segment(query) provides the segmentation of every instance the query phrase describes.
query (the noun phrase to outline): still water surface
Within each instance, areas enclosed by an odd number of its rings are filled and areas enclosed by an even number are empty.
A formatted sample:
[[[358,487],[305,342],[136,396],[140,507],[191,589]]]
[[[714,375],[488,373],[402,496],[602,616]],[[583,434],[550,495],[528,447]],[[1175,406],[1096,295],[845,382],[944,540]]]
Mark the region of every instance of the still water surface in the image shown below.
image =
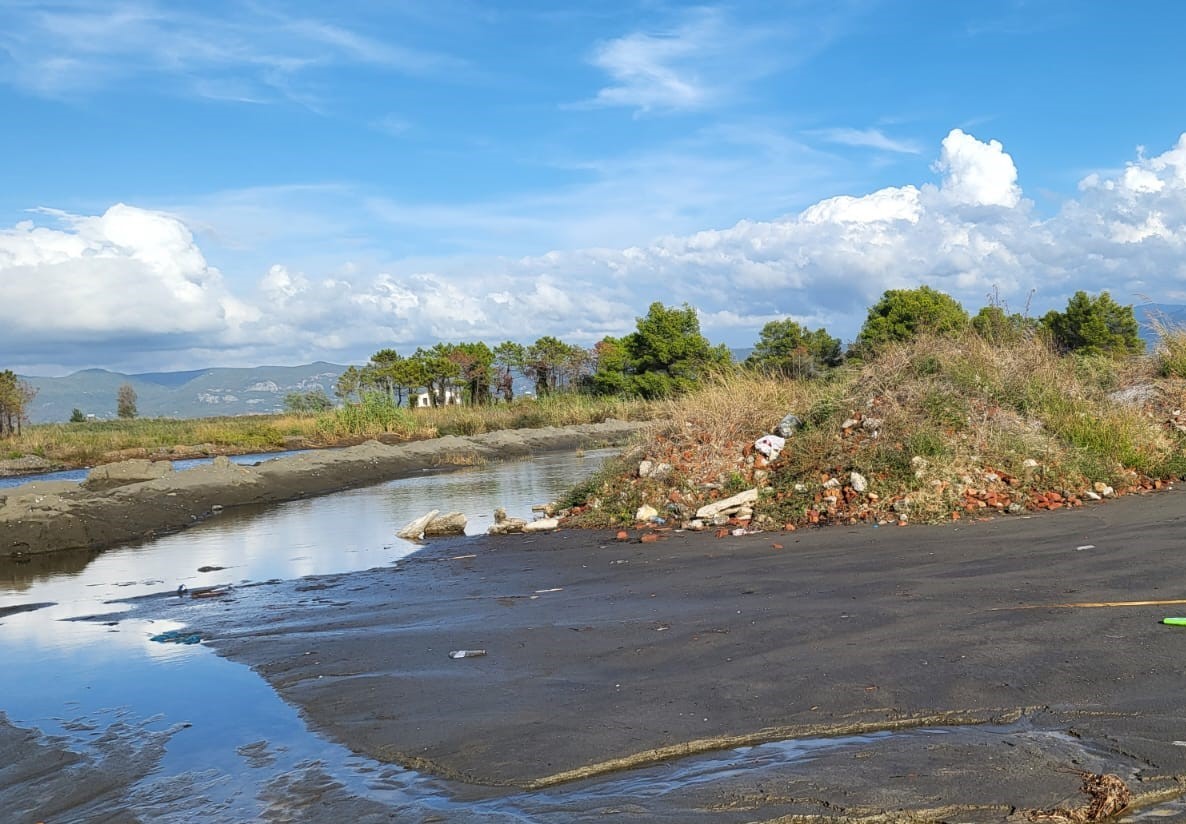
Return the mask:
[[[220,658],[204,647],[151,643],[150,636],[178,625],[132,619],[111,625],[70,619],[125,609],[111,600],[213,584],[234,584],[353,571],[387,565],[416,550],[417,545],[394,537],[399,527],[431,508],[463,511],[470,519],[469,533],[485,532],[496,506],[505,506],[510,514],[530,518],[532,505],[546,502],[595,470],[612,450],[584,454],[560,454],[451,472],[429,472],[379,485],[269,507],[233,509],[183,532],[102,552],[67,553],[33,558],[27,564],[0,563],[0,678],[0,707],[12,723],[66,738],[74,748],[86,750],[110,730],[132,724],[146,738],[181,724],[193,724],[169,736],[161,764],[138,794],[137,808],[159,819],[168,812],[152,801],[162,795],[152,787],[181,781],[189,787],[183,820],[251,820],[260,812],[257,797],[263,782],[309,761],[323,762],[338,778],[357,776],[359,758],[310,734],[296,713],[248,668]],[[35,611],[5,614],[6,608],[48,603]],[[396,771],[401,785],[418,777]],[[256,752],[266,740],[266,755]]]

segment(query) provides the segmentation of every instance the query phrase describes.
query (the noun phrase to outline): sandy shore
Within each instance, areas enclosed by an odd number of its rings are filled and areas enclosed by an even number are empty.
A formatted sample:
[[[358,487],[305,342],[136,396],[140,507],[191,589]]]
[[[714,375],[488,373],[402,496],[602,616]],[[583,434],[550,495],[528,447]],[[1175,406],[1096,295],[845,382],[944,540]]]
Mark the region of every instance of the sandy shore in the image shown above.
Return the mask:
[[[74,549],[98,549],[184,528],[209,516],[216,509],[252,504],[267,504],[314,496],[406,476],[434,467],[519,458],[546,451],[621,444],[637,432],[642,424],[618,421],[580,426],[502,431],[467,437],[448,437],[395,445],[372,441],[346,449],[318,451],[265,461],[254,467],[234,465],[224,458],[206,466],[179,472],[166,472],[162,477],[96,490],[65,482],[35,482],[0,490],[0,556],[19,556]]]
[[[725,538],[671,532],[659,543],[618,543],[605,533],[569,531],[543,536],[462,539],[435,544],[391,569],[239,588],[229,605],[150,598],[141,609],[186,622],[221,654],[254,667],[321,732],[363,754],[460,781],[480,794],[578,786],[645,765],[766,741],[888,732],[855,750],[842,747],[753,781],[737,775],[725,790],[707,784],[691,806],[714,821],[801,820],[790,816],[830,816],[829,820],[1017,820],[1017,809],[1079,802],[1077,770],[1118,773],[1143,805],[1181,793],[1186,770],[1186,719],[1181,700],[1186,630],[1159,624],[1161,616],[1186,613],[1186,605],[1090,607],[1065,604],[1171,600],[1186,598],[1186,553],[1180,551],[1186,496],[1173,491],[1065,513],[936,527],[832,529]],[[661,810],[644,808],[615,820],[658,821]],[[484,657],[452,660],[455,649],[485,649]]]

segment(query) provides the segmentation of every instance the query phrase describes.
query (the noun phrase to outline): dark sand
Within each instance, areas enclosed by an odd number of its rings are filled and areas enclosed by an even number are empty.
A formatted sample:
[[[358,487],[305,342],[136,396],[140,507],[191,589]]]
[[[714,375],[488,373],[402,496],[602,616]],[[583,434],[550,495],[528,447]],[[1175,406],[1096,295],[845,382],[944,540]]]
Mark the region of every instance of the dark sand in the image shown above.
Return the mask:
[[[254,667],[319,730],[362,754],[464,782],[475,797],[517,791],[554,792],[637,767],[744,744],[875,731],[946,729],[948,734],[889,736],[876,745],[840,750],[798,764],[775,781],[734,776],[727,790],[702,789],[697,808],[719,821],[792,820],[799,815],[838,820],[1018,820],[1018,808],[1081,802],[1073,769],[1120,774],[1143,805],[1178,795],[1186,786],[1186,630],[1158,624],[1164,615],[1186,614],[1186,604],[1064,609],[1058,603],[1186,599],[1186,496],[1174,491],[1069,512],[936,527],[853,527],[717,539],[709,535],[669,533],[657,544],[617,543],[606,533],[566,531],[550,535],[461,539],[435,544],[391,569],[239,588],[230,604],[148,598],[140,608],[186,622],[221,654]],[[620,820],[658,820],[662,810],[644,805]],[[486,649],[485,657],[451,661],[455,649]]]

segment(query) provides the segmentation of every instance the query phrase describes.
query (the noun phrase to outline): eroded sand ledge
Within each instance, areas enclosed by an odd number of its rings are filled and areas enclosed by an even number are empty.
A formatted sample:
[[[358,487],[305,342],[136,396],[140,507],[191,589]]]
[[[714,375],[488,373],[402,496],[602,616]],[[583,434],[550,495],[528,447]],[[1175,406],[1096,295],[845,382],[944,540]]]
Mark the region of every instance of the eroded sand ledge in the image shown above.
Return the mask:
[[[623,443],[646,424],[609,420],[603,423],[559,428],[508,430],[467,437],[447,437],[390,446],[374,441],[339,450],[315,451],[267,461],[250,468],[216,460],[214,464],[105,490],[91,490],[66,482],[32,482],[0,492],[0,558],[82,548],[97,549],[141,538],[157,532],[182,529],[209,516],[215,508],[284,502],[402,477],[430,468],[469,461],[493,461],[511,459],[547,451]]]

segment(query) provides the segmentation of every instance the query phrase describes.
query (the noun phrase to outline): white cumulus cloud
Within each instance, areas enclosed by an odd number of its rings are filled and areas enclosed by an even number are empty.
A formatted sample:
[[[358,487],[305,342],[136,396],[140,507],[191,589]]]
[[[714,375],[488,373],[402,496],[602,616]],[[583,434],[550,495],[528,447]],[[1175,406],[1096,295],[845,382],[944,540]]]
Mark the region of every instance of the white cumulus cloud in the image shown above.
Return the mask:
[[[0,230],[0,277],[3,281],[5,298],[0,305],[0,345],[16,349],[30,342],[112,337],[162,339],[228,332],[255,313],[227,292],[219,272],[208,264],[187,227],[174,217],[117,203],[100,216],[81,216],[49,211],[59,227],[42,227],[25,220],[10,229]]]
[[[940,145],[935,179],[829,198],[775,220],[743,220],[729,227],[663,237],[633,246],[560,250],[519,258],[486,256],[384,263],[277,260],[234,288],[207,260],[185,223],[170,214],[118,204],[96,216],[48,212],[50,226],[30,219],[0,232],[0,347],[14,363],[123,366],[137,352],[144,368],[191,368],[213,364],[334,360],[357,363],[381,346],[397,346],[402,352],[441,340],[530,341],[548,333],[587,346],[606,334],[626,334],[652,301],[697,306],[708,336],[737,345],[751,345],[765,321],[788,316],[846,339],[855,336],[869,306],[886,290],[927,284],[953,295],[974,312],[994,289],[1019,311],[1034,289],[1033,313],[1061,307],[1075,290],[1109,291],[1122,302],[1186,303],[1186,135],[1161,155],[1139,155],[1120,171],[1090,174],[1056,214],[1043,217],[1022,194],[1017,168],[1001,144],[953,130]]]
[[[1004,152],[1002,144],[995,140],[984,143],[958,129],[953,129],[942,142],[940,157],[934,169],[944,175],[942,190],[957,202],[974,205],[1017,206],[1021,196],[1017,182],[1017,170],[1010,155]]]

